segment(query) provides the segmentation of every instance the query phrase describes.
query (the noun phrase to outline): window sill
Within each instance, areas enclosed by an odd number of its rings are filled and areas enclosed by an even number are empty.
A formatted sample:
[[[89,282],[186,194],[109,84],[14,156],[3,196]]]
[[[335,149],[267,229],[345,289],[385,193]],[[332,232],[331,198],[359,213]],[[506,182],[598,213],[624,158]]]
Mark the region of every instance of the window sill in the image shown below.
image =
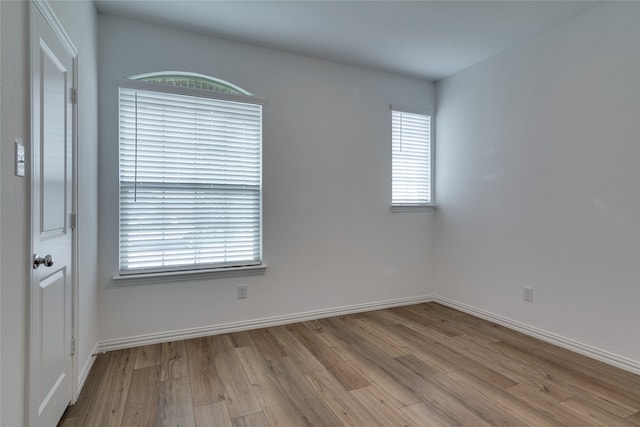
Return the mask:
[[[236,267],[230,267],[214,269],[193,270],[185,271],[133,274],[118,275],[113,277],[114,283],[119,286],[164,283],[169,282],[187,280],[199,280],[215,278],[244,276],[263,275],[268,267],[264,264],[259,265]]]
[[[390,208],[391,212],[396,212],[400,213],[407,212],[433,212],[436,208],[436,204],[422,204],[420,205],[392,205]]]

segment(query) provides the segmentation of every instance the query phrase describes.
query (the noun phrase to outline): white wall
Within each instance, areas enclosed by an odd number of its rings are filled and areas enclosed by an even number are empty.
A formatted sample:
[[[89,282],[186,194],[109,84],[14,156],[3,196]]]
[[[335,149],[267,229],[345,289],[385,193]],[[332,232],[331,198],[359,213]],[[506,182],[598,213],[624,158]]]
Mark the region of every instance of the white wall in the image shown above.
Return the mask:
[[[433,108],[433,85],[424,81],[333,63],[136,22],[100,14],[99,18],[100,130],[99,337],[105,340],[200,327],[429,294],[434,290],[431,265],[432,213],[390,213],[390,103],[395,103],[423,109]],[[183,70],[220,77],[266,99],[264,111],[264,258],[269,267],[264,276],[216,279],[149,285],[116,287],[110,278],[118,273],[118,159],[117,81],[130,75],[161,70]],[[242,301],[235,297],[238,284],[249,284],[249,298]]]
[[[437,83],[437,189],[439,209],[436,219],[437,269],[441,296],[640,362],[640,193],[637,186],[640,181],[640,5],[636,3],[609,3],[599,6],[516,47]],[[525,303],[522,298],[523,286],[534,287],[535,303]]]
[[[2,269],[0,279],[1,289],[2,381],[1,417],[0,426],[24,426],[27,346],[28,287],[31,255],[29,251],[29,179],[14,177],[14,137],[21,137],[30,159],[29,130],[28,2],[1,2],[1,90],[0,111],[2,119],[1,159],[2,163],[1,224]],[[96,13],[92,1],[78,2],[51,2],[52,6],[79,51],[79,127],[78,131],[80,164],[79,169],[80,179],[79,198],[82,205],[79,210],[80,267],[79,282],[79,321],[79,359],[80,369],[89,360],[90,352],[97,340],[97,302],[96,279],[97,248],[95,239],[97,234],[97,146],[96,19]]]

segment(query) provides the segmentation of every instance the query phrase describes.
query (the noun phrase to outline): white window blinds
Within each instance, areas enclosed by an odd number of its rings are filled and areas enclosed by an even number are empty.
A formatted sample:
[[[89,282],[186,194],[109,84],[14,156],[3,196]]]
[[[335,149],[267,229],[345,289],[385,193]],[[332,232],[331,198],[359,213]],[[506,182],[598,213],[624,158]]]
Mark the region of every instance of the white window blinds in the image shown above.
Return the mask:
[[[392,206],[403,206],[428,205],[432,204],[431,167],[431,116],[395,110],[392,110]]]
[[[163,88],[144,89],[119,87],[120,186],[120,270],[122,274],[159,271],[175,271],[236,266],[261,264],[261,176],[262,106],[257,103],[223,99],[215,97],[178,94]]]

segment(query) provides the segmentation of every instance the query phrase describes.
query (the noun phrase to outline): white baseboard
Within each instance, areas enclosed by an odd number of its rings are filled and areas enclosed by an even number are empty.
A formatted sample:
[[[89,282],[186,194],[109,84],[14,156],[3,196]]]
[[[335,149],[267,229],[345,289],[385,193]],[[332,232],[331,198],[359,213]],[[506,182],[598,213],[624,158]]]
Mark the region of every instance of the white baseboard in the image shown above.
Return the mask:
[[[97,342],[92,349],[89,357],[85,362],[79,374],[78,379],[77,388],[73,397],[73,403],[75,403],[80,394],[82,390],[96,358],[96,354],[98,350],[98,344]]]
[[[640,362],[629,359],[523,323],[444,297],[433,295],[420,296],[339,307],[280,316],[179,330],[101,341],[96,346],[92,354],[140,346],[234,332],[281,325],[311,320],[402,306],[431,302],[435,302],[495,323],[550,343],[633,373],[640,375]],[[82,388],[96,357],[91,357],[85,364],[80,374],[78,393]]]
[[[404,298],[318,310],[293,314],[246,321],[234,322],[216,325],[150,334],[107,340],[99,342],[97,352],[104,352],[121,349],[173,341],[254,329],[281,325],[317,319],[402,306],[431,302],[435,300],[435,295],[424,295],[422,296]]]
[[[498,324],[555,345],[575,352],[602,362],[625,370],[640,375],[640,362],[629,359],[573,340],[505,317],[465,304],[444,297],[436,296],[433,300],[438,303],[449,307]]]

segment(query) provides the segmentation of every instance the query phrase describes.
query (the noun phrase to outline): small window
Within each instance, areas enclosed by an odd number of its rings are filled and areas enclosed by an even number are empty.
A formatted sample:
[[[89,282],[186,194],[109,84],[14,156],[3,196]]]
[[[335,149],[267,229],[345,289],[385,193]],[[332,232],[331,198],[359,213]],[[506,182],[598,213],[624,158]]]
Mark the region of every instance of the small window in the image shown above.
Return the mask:
[[[180,271],[261,265],[262,259],[262,101],[246,96],[247,92],[219,80],[191,74],[180,75],[160,73],[121,82],[119,89],[119,165],[120,188],[119,224],[120,274]]]
[[[431,116],[399,110],[392,108],[392,210],[429,208],[433,206],[432,191],[432,163]]]

